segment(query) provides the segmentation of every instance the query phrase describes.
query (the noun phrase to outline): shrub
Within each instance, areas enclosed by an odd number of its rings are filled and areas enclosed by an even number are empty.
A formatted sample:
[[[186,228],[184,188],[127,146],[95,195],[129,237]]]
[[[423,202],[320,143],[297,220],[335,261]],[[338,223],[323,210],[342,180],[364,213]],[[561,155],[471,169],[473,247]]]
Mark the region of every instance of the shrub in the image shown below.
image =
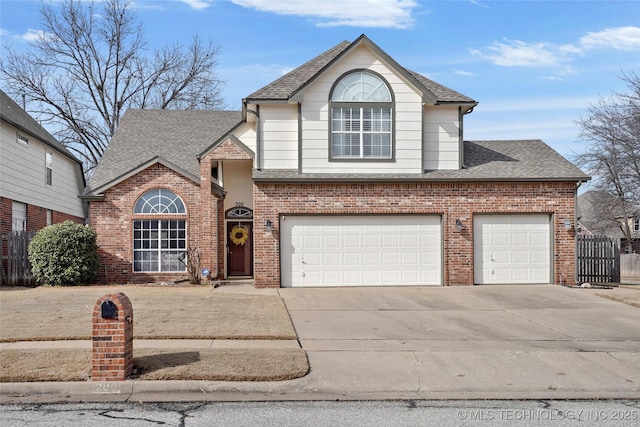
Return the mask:
[[[201,268],[201,252],[199,248],[188,247],[187,252],[179,260],[186,268],[189,275],[189,283],[196,285],[202,285]]]
[[[28,249],[30,262],[32,266],[32,273],[38,282],[54,286],[65,285],[79,285],[91,283],[95,280],[97,274],[98,262],[95,231],[88,227],[69,221],[48,226],[38,231],[30,243]]]

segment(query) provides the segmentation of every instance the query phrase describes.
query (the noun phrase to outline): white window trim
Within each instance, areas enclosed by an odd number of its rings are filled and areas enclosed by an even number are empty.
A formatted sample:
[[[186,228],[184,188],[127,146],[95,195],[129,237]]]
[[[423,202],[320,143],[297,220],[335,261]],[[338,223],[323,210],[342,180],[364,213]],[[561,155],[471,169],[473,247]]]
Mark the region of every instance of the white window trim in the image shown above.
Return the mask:
[[[183,263],[177,264],[183,267],[177,270],[162,270],[163,260],[162,261],[163,254],[174,254],[181,251],[186,259],[188,241],[187,234],[187,222],[186,218],[168,218],[157,217],[150,219],[135,219],[133,222],[135,231],[135,222],[156,221],[158,225],[156,229],[149,229],[149,231],[157,231],[157,238],[153,239],[145,239],[141,238],[136,240],[143,241],[157,241],[157,248],[135,248],[136,237],[132,233],[133,241],[133,251],[134,257],[132,267],[134,273],[182,273],[186,272],[186,265]],[[162,244],[163,240],[169,241],[173,239],[169,237],[162,238],[164,234],[174,230],[170,228],[161,228],[162,221],[174,221],[183,223],[184,227],[174,229],[178,231],[184,230],[184,239],[176,238],[175,241],[184,240],[185,248],[162,248]],[[154,270],[136,270],[135,253],[158,253],[157,263]],[[141,229],[142,233],[145,229]]]
[[[162,270],[162,254],[169,252],[184,252],[185,258],[188,250],[188,229],[186,205],[180,196],[173,191],[165,188],[155,188],[147,191],[141,195],[135,202],[133,207],[134,219],[132,223],[132,263],[131,267],[133,272],[145,274],[154,273],[184,273],[187,267],[182,263],[182,270]],[[153,249],[135,248],[136,239],[135,236],[135,227],[136,221],[157,221],[158,243],[158,247]],[[162,248],[162,233],[170,229],[163,229],[161,225],[163,221],[180,221],[184,223],[184,228],[178,228],[178,230],[184,230],[184,239],[177,240],[184,240],[184,248]],[[158,263],[155,270],[137,270],[136,265],[135,254],[144,252],[158,252]],[[170,206],[174,207],[177,212],[171,212]],[[140,237],[139,241],[146,241]],[[166,239],[171,240],[168,236]]]
[[[22,232],[27,230],[27,211],[28,209],[27,204],[20,202],[12,201],[12,232]],[[19,218],[17,214],[20,214]]]
[[[16,141],[20,144],[26,146],[30,145],[29,144],[29,139],[27,136],[20,132],[17,132],[16,135]]]
[[[395,104],[390,86],[381,76],[368,70],[355,70],[340,77],[332,88],[330,96],[328,160],[340,162],[382,162],[395,161]],[[389,131],[366,131],[363,125],[365,121],[363,111],[368,108],[389,109]],[[359,131],[334,130],[334,113],[335,109],[359,109],[360,114],[359,121]],[[377,135],[375,134],[389,135],[389,156],[365,156],[365,147],[364,135]],[[359,151],[358,156],[346,156],[334,154],[334,136],[339,135],[349,135],[359,134]],[[377,81],[377,85],[373,87],[372,93],[380,95],[379,88],[384,87],[387,91],[373,101],[366,87],[364,75],[375,78],[367,81],[369,83]],[[352,80],[357,73],[362,77],[353,81],[349,87],[341,83],[346,80]],[[359,80],[360,87],[356,86]],[[342,116],[339,120],[343,121]],[[351,90],[353,88],[358,90]]]

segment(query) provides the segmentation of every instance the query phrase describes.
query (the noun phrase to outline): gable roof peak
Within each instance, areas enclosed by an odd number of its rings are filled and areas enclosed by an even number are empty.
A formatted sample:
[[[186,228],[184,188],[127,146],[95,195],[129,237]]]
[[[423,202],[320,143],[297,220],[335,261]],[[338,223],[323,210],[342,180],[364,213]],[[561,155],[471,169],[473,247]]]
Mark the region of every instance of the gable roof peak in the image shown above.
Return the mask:
[[[392,68],[421,93],[425,102],[432,104],[445,103],[456,103],[476,106],[477,102],[472,99],[432,81],[417,73],[406,69],[399,64],[389,55],[364,34],[362,34],[352,42],[344,41],[340,43],[248,96],[243,102],[278,101],[289,102],[295,100],[304,90],[308,86],[341,58],[354,49],[363,45],[369,49],[385,63]]]

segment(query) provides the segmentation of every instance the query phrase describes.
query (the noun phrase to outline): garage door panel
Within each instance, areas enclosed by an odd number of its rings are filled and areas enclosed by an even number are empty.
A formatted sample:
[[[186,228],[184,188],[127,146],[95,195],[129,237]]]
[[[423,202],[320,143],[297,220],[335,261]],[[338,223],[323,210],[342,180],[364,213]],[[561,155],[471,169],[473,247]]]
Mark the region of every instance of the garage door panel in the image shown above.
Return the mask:
[[[351,266],[355,266],[357,267],[361,265],[361,261],[360,256],[358,253],[350,252],[352,253],[343,253],[342,256],[342,261],[343,259],[342,266],[349,268],[347,267]]]
[[[388,215],[384,216],[287,216],[281,220],[281,260],[282,286],[353,286],[400,285],[442,285],[442,267],[441,220],[439,216]]]
[[[529,264],[530,260],[530,255],[531,255],[528,251],[514,250],[511,255],[511,260],[513,264],[520,264],[525,265]]]
[[[409,235],[401,235],[401,239],[402,247],[407,249],[412,248],[416,249],[419,248],[418,238],[416,235],[412,235],[408,234]]]
[[[398,249],[400,246],[400,240],[398,235],[385,233],[381,235],[382,245],[385,249]]]
[[[362,254],[362,261],[363,265],[368,266],[376,266],[380,264],[381,260],[380,253],[375,253],[367,252]]]
[[[538,282],[543,283],[548,283],[544,280],[548,281],[549,279],[548,275],[549,273],[547,268],[541,267],[543,268],[533,268],[532,271],[532,276],[535,284],[536,283]]]
[[[548,246],[549,243],[548,238],[548,233],[544,232],[537,232],[531,234],[531,244],[537,246],[544,247]]]
[[[414,252],[415,253],[402,253],[401,256],[401,265],[404,266],[414,266],[414,267],[419,265],[418,254]]]
[[[362,236],[362,245],[363,249],[376,249],[380,247],[381,245],[380,240],[380,236],[376,235],[368,234],[366,234]]]
[[[550,216],[546,214],[524,214],[522,215],[475,215],[474,220],[474,281],[479,284],[490,283],[551,283],[551,235]]]
[[[382,257],[382,265],[387,266],[391,266],[391,267],[400,265],[399,264],[399,258],[398,254],[394,253],[389,253],[385,251],[385,252]]]

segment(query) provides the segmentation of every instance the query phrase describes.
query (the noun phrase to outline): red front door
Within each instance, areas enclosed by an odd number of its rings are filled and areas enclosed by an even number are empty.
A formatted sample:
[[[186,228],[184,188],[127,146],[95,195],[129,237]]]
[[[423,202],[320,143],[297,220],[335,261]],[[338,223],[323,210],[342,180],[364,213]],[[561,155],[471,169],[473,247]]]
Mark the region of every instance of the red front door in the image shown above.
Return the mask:
[[[252,227],[253,223],[244,221],[238,222],[235,221],[227,223],[227,276],[253,276],[253,238]]]

